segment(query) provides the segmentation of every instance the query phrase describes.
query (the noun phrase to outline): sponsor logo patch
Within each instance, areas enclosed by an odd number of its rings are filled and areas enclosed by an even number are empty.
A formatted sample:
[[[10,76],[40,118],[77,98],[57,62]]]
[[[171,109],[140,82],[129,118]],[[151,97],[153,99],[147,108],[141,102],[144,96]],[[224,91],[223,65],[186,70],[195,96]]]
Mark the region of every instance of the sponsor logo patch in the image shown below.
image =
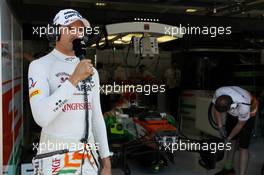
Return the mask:
[[[54,104],[56,105],[54,109],[52,110],[55,112],[59,110],[67,101],[66,98],[64,101],[60,100]]]
[[[39,89],[34,90],[32,93],[30,93],[29,97],[30,99],[35,96],[39,94],[41,94],[41,90]]]
[[[29,80],[29,89],[34,88],[37,82],[38,81],[34,81],[33,78],[30,77]]]
[[[87,85],[83,84],[80,84],[80,83],[75,87],[77,88],[79,92],[84,92],[85,87],[86,86],[87,90],[88,91],[92,91],[92,89],[95,85],[94,81],[90,80],[92,81],[90,81],[87,83],[85,84]]]
[[[56,158],[55,157],[52,161],[52,175],[57,175],[57,173],[61,167],[60,168],[61,162],[61,160]]]
[[[68,103],[66,104],[65,104],[62,110],[63,112],[70,111],[85,110],[90,110],[91,108],[91,103],[86,104],[88,103]]]
[[[73,57],[72,58],[70,57],[67,58],[65,58],[65,61],[69,61],[71,62],[76,59]]]
[[[60,83],[64,83],[69,77],[70,75],[68,73],[64,72],[60,72],[54,75],[59,78],[60,82]]]

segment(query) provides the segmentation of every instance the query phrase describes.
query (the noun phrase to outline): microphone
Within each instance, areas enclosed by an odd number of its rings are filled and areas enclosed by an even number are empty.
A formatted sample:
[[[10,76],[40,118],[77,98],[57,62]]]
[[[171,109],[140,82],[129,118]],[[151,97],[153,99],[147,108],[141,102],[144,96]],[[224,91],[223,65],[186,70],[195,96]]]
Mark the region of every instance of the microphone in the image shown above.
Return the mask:
[[[108,45],[107,32],[105,27],[100,27],[99,30],[99,34],[95,34],[93,31],[91,34],[89,34],[85,32],[82,38],[78,38],[74,40],[73,41],[73,49],[75,53],[76,56],[81,60],[86,59],[86,48],[91,46],[96,43],[97,48],[100,49],[106,48]],[[99,47],[99,44],[100,40],[104,37],[105,39],[105,46],[103,47]],[[91,79],[91,77],[88,77],[87,80],[90,81]]]
[[[75,53],[75,55],[79,58],[81,59],[79,60],[85,59],[86,52],[85,45],[85,44],[83,40],[84,39],[78,38],[74,40],[73,41],[73,49]]]
[[[73,41],[73,49],[76,56],[81,60],[86,59],[86,45],[83,39],[79,38],[78,38],[74,40]],[[92,77],[90,77],[92,76],[88,77],[84,80],[91,81]]]

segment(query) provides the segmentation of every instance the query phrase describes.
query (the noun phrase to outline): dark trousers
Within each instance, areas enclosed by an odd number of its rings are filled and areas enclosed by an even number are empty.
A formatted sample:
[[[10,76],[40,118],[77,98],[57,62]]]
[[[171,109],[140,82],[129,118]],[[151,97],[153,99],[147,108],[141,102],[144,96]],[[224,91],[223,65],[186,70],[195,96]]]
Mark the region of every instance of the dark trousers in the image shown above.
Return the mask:
[[[250,117],[246,122],[246,123],[238,135],[237,135],[232,139],[234,140],[238,139],[239,143],[239,147],[242,148],[247,149],[249,147],[250,141],[255,124],[255,117]],[[226,117],[226,130],[228,135],[229,135],[238,122],[238,118],[229,114],[227,114]]]

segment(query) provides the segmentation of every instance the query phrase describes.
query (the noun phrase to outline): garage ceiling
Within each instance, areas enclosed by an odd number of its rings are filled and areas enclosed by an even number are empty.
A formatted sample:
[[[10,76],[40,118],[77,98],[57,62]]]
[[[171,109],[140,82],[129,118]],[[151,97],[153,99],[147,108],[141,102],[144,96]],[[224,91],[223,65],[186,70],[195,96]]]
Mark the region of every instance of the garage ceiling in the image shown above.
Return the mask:
[[[255,37],[263,38],[264,24],[264,0],[143,0],[135,0],[131,1],[127,0],[8,0],[12,7],[16,15],[24,25],[25,29],[32,29],[31,25],[37,25],[35,24],[45,25],[52,20],[54,16],[60,9],[67,8],[73,8],[77,10],[93,24],[106,24],[132,21],[138,18],[143,19],[159,19],[159,22],[172,25],[177,25],[181,24],[186,25],[188,24],[196,26],[208,25],[213,26],[232,26],[232,33],[245,33],[250,32],[249,34]],[[191,13],[186,12],[187,9],[195,11]]]
[[[239,17],[253,18],[257,18],[262,19],[264,14],[264,0],[143,0],[134,0],[132,1],[126,0],[64,0],[11,0],[10,1],[16,9],[20,9],[20,12],[25,12],[30,7],[40,12],[45,8],[46,14],[49,14],[49,11],[52,10],[51,6],[62,7],[82,8],[89,9],[93,11],[118,11],[133,12],[167,14],[197,15],[212,16]],[[31,17],[36,19],[39,15],[38,13]],[[196,11],[189,13],[186,12],[187,8],[190,11]]]

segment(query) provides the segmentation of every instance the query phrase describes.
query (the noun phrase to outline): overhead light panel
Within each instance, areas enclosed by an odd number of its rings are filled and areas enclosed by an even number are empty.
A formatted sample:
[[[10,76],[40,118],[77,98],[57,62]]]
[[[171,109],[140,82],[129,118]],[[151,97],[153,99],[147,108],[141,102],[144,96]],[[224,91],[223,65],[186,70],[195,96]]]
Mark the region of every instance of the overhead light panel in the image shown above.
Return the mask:
[[[137,33],[130,33],[132,34],[128,34],[113,41],[110,40],[113,39],[118,36],[116,35],[112,35],[108,36],[108,40],[109,40],[115,44],[121,45],[125,45],[129,44],[133,36],[134,37],[140,38],[144,35],[143,34]],[[158,44],[159,43],[163,43],[178,39],[177,37],[167,36],[169,35],[165,35],[157,37]],[[104,39],[105,41],[104,37],[99,43],[99,45],[105,44],[104,43]],[[95,44],[91,46],[93,47],[97,46],[95,45]]]
[[[115,44],[120,44],[125,45],[130,43],[132,37],[141,37],[144,35],[135,33],[133,34],[128,34],[113,41],[111,41]],[[108,41],[109,39],[110,41],[116,37],[118,36],[116,35],[109,35],[108,37]],[[102,45],[104,42],[105,38],[104,38],[100,41],[99,45]],[[93,47],[97,46],[95,45],[95,44],[91,46]]]
[[[170,36],[164,35],[166,36],[161,36],[157,38],[158,43],[162,43],[170,41],[177,39],[178,38]]]
[[[96,6],[106,6],[106,3],[100,2],[95,3]]]
[[[136,34],[129,34],[118,39],[119,40],[120,40],[124,43],[129,43],[130,42],[132,37],[142,37],[142,34],[138,34],[134,33]]]
[[[134,21],[141,21],[139,22],[150,21],[159,22],[159,19],[157,18],[134,18]]]
[[[144,35],[140,34],[136,34],[137,33],[133,34],[129,34],[120,38],[119,39],[114,41],[115,44],[129,44],[131,40],[132,37],[136,37],[140,38]],[[159,43],[163,43],[177,39],[176,37],[168,36],[169,35],[165,35],[163,36],[157,37],[158,44]]]
[[[197,12],[197,9],[189,8],[190,9],[186,9],[186,13],[192,13]]]
[[[117,40],[113,42],[115,43],[113,44],[128,44],[130,43],[123,40]]]
[[[116,35],[110,35],[106,38],[109,40],[113,40],[112,39],[118,36]],[[104,38],[100,41],[104,41],[106,39]]]

